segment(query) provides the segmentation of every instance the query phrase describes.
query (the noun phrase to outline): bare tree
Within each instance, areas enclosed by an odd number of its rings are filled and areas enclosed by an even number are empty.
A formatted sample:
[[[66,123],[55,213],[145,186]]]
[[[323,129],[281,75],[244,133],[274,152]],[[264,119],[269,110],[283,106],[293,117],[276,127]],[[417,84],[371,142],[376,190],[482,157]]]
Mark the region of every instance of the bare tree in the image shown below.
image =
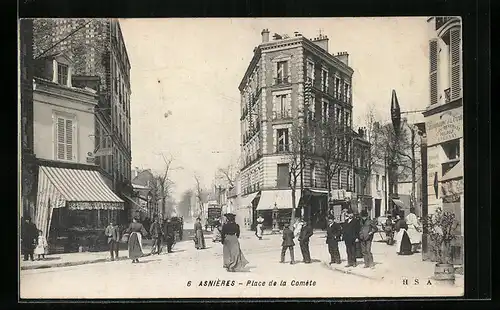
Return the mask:
[[[156,206],[158,206],[158,201],[160,204],[160,208],[156,207],[156,213],[161,209],[162,213],[166,213],[167,209],[167,199],[171,196],[174,183],[169,177],[169,173],[173,170],[172,165],[173,159],[171,156],[167,157],[163,154],[160,154],[165,164],[163,171],[159,173],[154,173],[154,178],[152,184],[150,184],[151,188],[151,192],[152,198]]]
[[[318,152],[323,162],[328,193],[328,197],[331,197],[332,183],[334,177],[339,175],[342,169],[346,168],[350,169],[351,160],[352,138],[352,131],[350,126],[346,126],[344,122],[331,120],[323,120],[316,123],[317,130],[321,139],[321,150]]]
[[[308,134],[307,130],[304,125],[296,123],[291,127],[290,145],[286,146],[283,151],[288,151],[287,153],[289,168],[289,177],[288,179],[291,190],[292,202],[292,208],[291,223],[294,223],[295,219],[296,203],[296,190],[299,185],[300,187],[299,181],[303,181],[303,175],[306,165],[306,154],[310,151],[312,144],[312,136]]]
[[[200,219],[203,215],[203,211],[204,195],[204,191],[201,185],[199,177],[196,173],[194,176],[195,182],[196,183],[195,186],[196,186],[195,190],[195,194],[199,204],[199,208],[197,217],[200,217]]]
[[[232,165],[228,165],[228,166],[224,168],[220,168],[218,171],[224,178],[227,182],[230,188],[233,188],[234,186],[235,181],[237,172],[239,170]]]

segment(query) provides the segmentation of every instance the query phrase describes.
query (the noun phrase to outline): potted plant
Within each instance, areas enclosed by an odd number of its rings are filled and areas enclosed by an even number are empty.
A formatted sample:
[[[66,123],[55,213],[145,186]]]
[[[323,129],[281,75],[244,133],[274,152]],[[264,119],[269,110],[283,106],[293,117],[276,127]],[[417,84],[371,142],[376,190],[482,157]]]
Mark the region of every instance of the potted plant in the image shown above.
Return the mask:
[[[437,262],[435,266],[434,277],[437,280],[454,282],[455,278],[455,271],[452,263],[451,246],[452,241],[454,241],[456,237],[455,231],[460,223],[455,218],[455,214],[449,212],[445,212],[439,207],[434,214],[426,216],[423,220],[424,228],[426,228],[430,243],[429,245]]]

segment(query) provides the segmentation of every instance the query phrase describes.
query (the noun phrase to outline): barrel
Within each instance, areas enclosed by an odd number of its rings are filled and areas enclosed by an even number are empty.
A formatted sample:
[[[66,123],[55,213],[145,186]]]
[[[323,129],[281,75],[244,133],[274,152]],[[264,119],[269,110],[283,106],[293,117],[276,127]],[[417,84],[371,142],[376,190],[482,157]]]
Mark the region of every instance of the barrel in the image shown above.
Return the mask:
[[[436,264],[435,267],[434,275],[434,279],[440,281],[450,283],[454,283],[455,279],[455,270],[453,265],[451,264]]]

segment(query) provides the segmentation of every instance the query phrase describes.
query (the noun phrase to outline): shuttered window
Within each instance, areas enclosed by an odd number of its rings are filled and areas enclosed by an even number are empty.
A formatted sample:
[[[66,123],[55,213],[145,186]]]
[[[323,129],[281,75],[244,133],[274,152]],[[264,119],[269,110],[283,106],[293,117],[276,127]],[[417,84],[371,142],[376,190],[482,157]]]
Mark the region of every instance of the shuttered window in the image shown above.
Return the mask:
[[[73,120],[71,119],[61,117],[57,117],[56,130],[57,139],[56,150],[56,155],[58,160],[67,160],[72,161],[74,158],[73,149],[74,145],[73,136]]]
[[[436,39],[434,39],[429,42],[430,72],[430,104],[438,104],[438,76],[437,72],[438,66],[438,43]]]
[[[461,97],[461,39],[460,28],[450,29],[450,44],[451,78],[451,99],[453,100],[457,99]]]

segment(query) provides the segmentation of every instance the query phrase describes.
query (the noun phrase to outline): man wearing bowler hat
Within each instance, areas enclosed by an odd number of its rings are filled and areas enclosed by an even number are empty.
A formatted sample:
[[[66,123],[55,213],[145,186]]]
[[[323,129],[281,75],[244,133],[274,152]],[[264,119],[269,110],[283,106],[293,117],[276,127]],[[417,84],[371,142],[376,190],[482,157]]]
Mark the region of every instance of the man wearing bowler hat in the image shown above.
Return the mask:
[[[356,243],[359,239],[358,240],[359,232],[359,223],[357,219],[355,219],[352,210],[349,209],[347,212],[347,219],[344,225],[343,230],[343,239],[345,243],[348,263],[346,267],[356,267]]]
[[[364,268],[373,268],[374,266],[373,255],[371,251],[371,246],[373,238],[373,235],[377,232],[378,228],[373,220],[369,219],[367,210],[363,210],[360,215],[361,216],[359,237],[361,248],[362,253],[364,260],[365,265]]]

